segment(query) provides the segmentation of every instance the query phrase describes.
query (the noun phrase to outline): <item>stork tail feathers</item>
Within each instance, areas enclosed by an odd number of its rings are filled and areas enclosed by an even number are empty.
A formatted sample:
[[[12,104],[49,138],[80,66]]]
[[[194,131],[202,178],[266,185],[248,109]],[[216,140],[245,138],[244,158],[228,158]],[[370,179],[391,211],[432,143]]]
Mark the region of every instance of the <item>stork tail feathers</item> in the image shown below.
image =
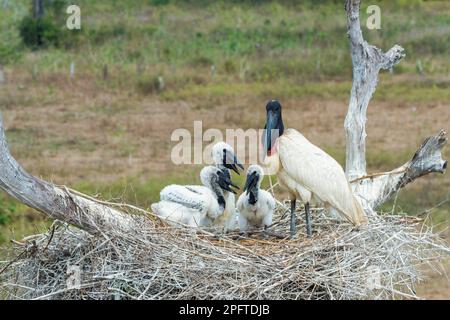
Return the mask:
[[[362,206],[357,198],[353,194],[351,198],[352,201],[346,208],[340,207],[327,206],[327,209],[331,215],[337,218],[337,216],[341,216],[341,218],[345,219],[356,227],[367,224],[368,222],[367,216]]]
[[[358,200],[354,195],[353,197],[353,211],[352,220],[351,222],[356,226],[364,225],[368,223],[367,215],[366,214],[362,206]]]

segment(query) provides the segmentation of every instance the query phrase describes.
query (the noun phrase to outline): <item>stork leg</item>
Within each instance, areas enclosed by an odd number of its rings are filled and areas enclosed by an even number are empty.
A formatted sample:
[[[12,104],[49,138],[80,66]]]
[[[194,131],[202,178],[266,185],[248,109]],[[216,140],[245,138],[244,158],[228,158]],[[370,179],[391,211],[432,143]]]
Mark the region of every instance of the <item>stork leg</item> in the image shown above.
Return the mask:
[[[294,238],[294,237],[296,233],[296,218],[295,213],[296,203],[296,199],[294,198],[295,199],[291,199],[291,209],[290,226],[290,235],[291,239]]]
[[[311,222],[310,213],[310,206],[308,201],[305,205],[305,211],[306,227],[307,235],[309,238],[312,234]]]

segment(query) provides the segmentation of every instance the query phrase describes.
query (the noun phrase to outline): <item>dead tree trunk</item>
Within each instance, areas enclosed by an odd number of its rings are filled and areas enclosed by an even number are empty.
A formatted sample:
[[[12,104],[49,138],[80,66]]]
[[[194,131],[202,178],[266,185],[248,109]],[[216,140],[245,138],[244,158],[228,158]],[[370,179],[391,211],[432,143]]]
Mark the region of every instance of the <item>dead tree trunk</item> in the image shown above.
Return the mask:
[[[435,136],[426,139],[411,160],[400,167],[388,173],[377,175],[367,175],[366,171],[365,144],[366,133],[365,128],[367,110],[370,99],[375,91],[378,79],[378,74],[381,69],[392,69],[405,55],[404,50],[401,46],[396,45],[386,52],[368,43],[364,40],[360,25],[359,15],[360,7],[360,0],[346,0],[345,7],[347,15],[347,23],[353,69],[353,82],[347,115],[345,121],[346,141],[346,174],[352,185],[355,192],[359,197],[367,210],[371,211],[386,201],[401,188],[419,177],[432,172],[444,173],[448,162],[441,160],[441,150],[447,141],[446,133],[442,130]]]
[[[33,0],[33,16],[35,19],[39,19],[43,17],[44,13],[44,0]]]

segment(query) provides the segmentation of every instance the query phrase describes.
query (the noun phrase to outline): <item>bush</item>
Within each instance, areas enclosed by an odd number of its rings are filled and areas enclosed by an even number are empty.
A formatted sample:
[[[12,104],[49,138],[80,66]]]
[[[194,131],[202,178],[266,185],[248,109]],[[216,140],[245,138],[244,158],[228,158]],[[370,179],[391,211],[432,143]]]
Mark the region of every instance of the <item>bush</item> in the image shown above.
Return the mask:
[[[71,2],[68,0],[47,0],[43,3],[45,4],[44,16],[38,19],[34,18],[32,7],[30,13],[22,19],[19,26],[19,30],[22,41],[26,46],[34,49],[45,48],[50,46],[59,47],[72,47],[76,42],[80,33],[80,30],[76,30],[67,32],[65,27],[66,19],[65,9]]]
[[[45,17],[39,19],[35,19],[30,16],[26,16],[21,22],[19,28],[20,34],[23,41],[25,45],[33,49],[44,48],[50,46],[58,46],[60,43],[61,34],[61,30],[54,24],[51,18]]]

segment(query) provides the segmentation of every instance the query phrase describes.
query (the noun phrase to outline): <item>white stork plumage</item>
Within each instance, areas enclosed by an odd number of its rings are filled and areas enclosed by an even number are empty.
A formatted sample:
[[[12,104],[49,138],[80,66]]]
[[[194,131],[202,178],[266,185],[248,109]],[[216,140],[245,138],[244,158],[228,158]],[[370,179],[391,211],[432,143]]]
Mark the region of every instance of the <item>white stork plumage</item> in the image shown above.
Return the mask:
[[[276,203],[275,200],[271,194],[265,190],[260,189],[264,174],[263,169],[257,165],[250,165],[247,171],[247,177],[243,193],[240,196],[237,203],[239,218],[239,228],[241,231],[245,231],[251,228],[269,227],[272,223],[272,218]]]
[[[211,153],[214,164],[225,173],[231,182],[231,170],[239,174],[239,169],[244,169],[243,165],[239,161],[232,147],[228,144],[224,142],[218,142],[213,147]],[[224,231],[233,230],[237,227],[236,222],[236,208],[235,193],[225,190],[224,191],[224,196],[226,205],[223,214],[210,221],[211,225],[222,228]]]
[[[297,199],[305,203],[307,234],[311,236],[310,203],[321,204],[329,209],[333,208],[343,217],[356,226],[367,223],[367,217],[361,205],[354,195],[342,168],[336,160],[306,139],[302,134],[294,129],[284,130],[284,125],[282,120],[281,105],[277,100],[271,100],[266,107],[267,115],[263,141],[266,154],[265,163],[268,169],[272,174],[276,174],[280,185],[289,191],[291,202],[291,236],[295,236],[295,203]]]
[[[224,196],[224,191],[232,193],[236,192],[230,187],[236,187],[221,169],[214,166],[207,166],[201,170],[200,176],[203,186],[191,185],[184,186],[180,185],[170,185],[164,188],[160,193],[160,202],[151,205],[153,212],[169,222],[187,225],[192,227],[207,226],[213,221],[223,214],[226,204]]]

